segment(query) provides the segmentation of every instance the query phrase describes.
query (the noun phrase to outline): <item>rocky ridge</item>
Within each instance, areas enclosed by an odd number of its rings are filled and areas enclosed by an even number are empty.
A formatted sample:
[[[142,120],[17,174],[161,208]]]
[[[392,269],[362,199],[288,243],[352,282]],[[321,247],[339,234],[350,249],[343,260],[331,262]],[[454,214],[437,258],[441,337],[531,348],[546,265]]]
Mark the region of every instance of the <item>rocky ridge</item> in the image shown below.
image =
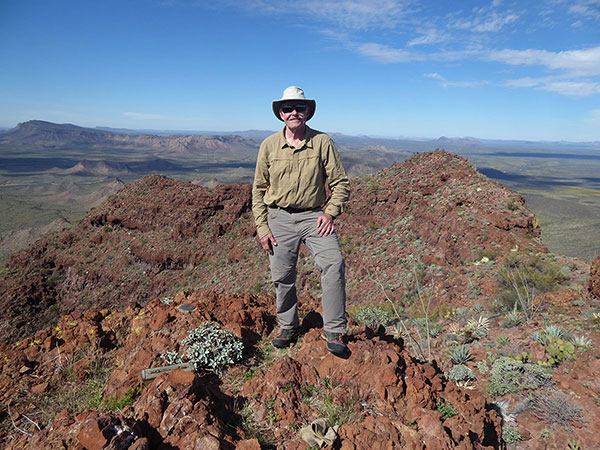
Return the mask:
[[[159,176],[149,176],[132,183],[98,207],[92,209],[84,219],[65,232],[54,234],[15,254],[7,266],[0,288],[4,292],[0,304],[6,312],[0,323],[0,337],[11,339],[39,329],[43,318],[35,311],[44,311],[43,320],[53,320],[72,311],[121,305],[173,294],[183,287],[199,287],[224,292],[259,292],[270,289],[267,261],[256,245],[250,209],[250,186],[241,184],[209,189]],[[400,301],[409,290],[413,272],[418,272],[432,290],[432,308],[464,305],[472,264],[483,253],[502,254],[516,247],[520,251],[545,251],[534,239],[540,231],[522,197],[477,173],[466,159],[442,151],[421,155],[370,176],[353,180],[353,195],[346,212],[337,223],[348,268],[348,293],[350,302],[383,302],[382,281],[389,287],[387,294]],[[318,278],[305,249],[300,258],[298,286],[301,293],[318,294]],[[481,284],[490,286],[495,282],[492,274],[481,271]]]
[[[353,355],[345,361],[328,354],[321,338],[317,279],[307,252],[302,253],[298,280],[304,329],[302,338],[288,350],[271,350],[268,338],[276,325],[265,257],[257,248],[249,211],[249,185],[219,186],[212,190],[158,176],[147,177],[126,187],[68,230],[55,234],[14,255],[0,283],[4,311],[0,352],[1,441],[8,448],[237,448],[307,448],[297,431],[319,416],[341,425],[334,448],[351,449],[394,448],[504,448],[509,437],[504,430],[519,430],[519,448],[557,448],[575,436],[585,448],[599,444],[595,429],[599,424],[595,372],[599,369],[597,351],[579,352],[552,372],[552,383],[584,410],[583,418],[556,425],[534,408],[513,407],[521,400],[515,392],[493,397],[486,388],[492,376],[478,363],[525,353],[528,360],[545,361],[547,350],[529,338],[530,331],[543,329],[552,318],[567,326],[573,317],[572,332],[585,325],[593,349],[600,345],[593,312],[597,309],[598,259],[591,270],[578,260],[555,260],[570,270],[570,285],[557,281],[551,292],[539,294],[533,304],[541,307],[524,328],[502,328],[504,314],[495,303],[499,297],[499,271],[521,258],[553,259],[535,239],[540,231],[520,196],[478,174],[465,159],[440,151],[416,156],[404,163],[353,182],[353,200],[337,224],[347,261],[350,322],[349,345]],[[217,322],[244,342],[244,359],[221,373],[176,371],[140,385],[140,370],[166,364],[160,355],[179,350],[185,333],[207,321]],[[360,308],[393,304],[404,318],[428,318],[445,326],[441,335],[427,340],[432,357],[419,350],[415,328],[405,319],[405,333],[397,321],[387,326],[365,325],[357,318]],[[468,385],[450,381],[449,340],[452,334],[461,336],[471,351],[470,369],[478,376]],[[483,314],[490,317],[486,335],[465,337],[466,322]],[[110,400],[135,399],[123,406],[109,408]],[[183,304],[196,307],[190,314],[177,308]]]

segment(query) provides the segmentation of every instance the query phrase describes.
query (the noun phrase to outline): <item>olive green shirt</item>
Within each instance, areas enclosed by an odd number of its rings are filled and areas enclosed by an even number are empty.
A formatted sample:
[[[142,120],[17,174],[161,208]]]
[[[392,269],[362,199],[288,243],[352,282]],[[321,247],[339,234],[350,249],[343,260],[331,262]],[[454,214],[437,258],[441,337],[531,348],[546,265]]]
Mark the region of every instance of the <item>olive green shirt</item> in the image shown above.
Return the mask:
[[[267,206],[278,206],[284,208],[308,209],[324,206],[327,198],[326,184],[332,192],[324,212],[334,217],[341,214],[345,205],[349,198],[349,180],[333,141],[327,134],[311,129],[307,126],[304,140],[298,148],[291,147],[284,136],[285,128],[280,132],[270,136],[262,142],[258,155],[252,192],[253,200],[252,210],[259,238],[266,236],[270,231],[267,221]]]

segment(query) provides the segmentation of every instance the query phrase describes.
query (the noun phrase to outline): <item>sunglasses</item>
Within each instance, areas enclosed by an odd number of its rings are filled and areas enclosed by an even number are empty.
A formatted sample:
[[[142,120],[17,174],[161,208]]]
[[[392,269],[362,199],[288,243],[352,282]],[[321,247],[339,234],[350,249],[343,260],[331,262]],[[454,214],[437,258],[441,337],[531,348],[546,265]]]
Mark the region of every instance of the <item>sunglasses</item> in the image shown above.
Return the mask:
[[[280,109],[282,112],[286,113],[290,113],[295,110],[300,113],[304,113],[308,109],[308,105],[304,103],[298,103],[300,104],[290,105],[282,105]]]

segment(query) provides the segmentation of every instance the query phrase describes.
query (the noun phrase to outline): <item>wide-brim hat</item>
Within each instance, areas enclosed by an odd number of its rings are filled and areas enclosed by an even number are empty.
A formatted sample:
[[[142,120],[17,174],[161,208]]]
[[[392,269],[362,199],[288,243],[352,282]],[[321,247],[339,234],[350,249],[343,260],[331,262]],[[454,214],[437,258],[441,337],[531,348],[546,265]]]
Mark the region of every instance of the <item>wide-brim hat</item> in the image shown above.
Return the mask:
[[[296,86],[290,86],[284,90],[282,98],[278,100],[274,100],[272,104],[273,111],[275,115],[279,120],[283,121],[280,116],[279,111],[282,103],[288,101],[295,101],[293,100],[301,101],[308,104],[310,109],[310,114],[307,116],[306,121],[310,120],[313,116],[315,112],[316,108],[316,101],[313,99],[307,99],[302,89]]]

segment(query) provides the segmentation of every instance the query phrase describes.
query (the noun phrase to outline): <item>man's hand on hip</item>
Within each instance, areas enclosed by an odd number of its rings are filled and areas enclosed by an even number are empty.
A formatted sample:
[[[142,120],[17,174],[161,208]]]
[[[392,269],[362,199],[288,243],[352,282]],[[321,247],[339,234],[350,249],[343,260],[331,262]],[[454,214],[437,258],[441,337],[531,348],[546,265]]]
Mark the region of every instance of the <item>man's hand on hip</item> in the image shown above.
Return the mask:
[[[273,246],[277,246],[277,244],[271,232],[270,232],[262,238],[260,240],[261,245],[263,249],[272,255],[273,253]]]
[[[325,213],[317,218],[317,222],[318,234],[321,236],[327,236],[333,233],[335,228],[334,229],[333,217],[329,214]]]

